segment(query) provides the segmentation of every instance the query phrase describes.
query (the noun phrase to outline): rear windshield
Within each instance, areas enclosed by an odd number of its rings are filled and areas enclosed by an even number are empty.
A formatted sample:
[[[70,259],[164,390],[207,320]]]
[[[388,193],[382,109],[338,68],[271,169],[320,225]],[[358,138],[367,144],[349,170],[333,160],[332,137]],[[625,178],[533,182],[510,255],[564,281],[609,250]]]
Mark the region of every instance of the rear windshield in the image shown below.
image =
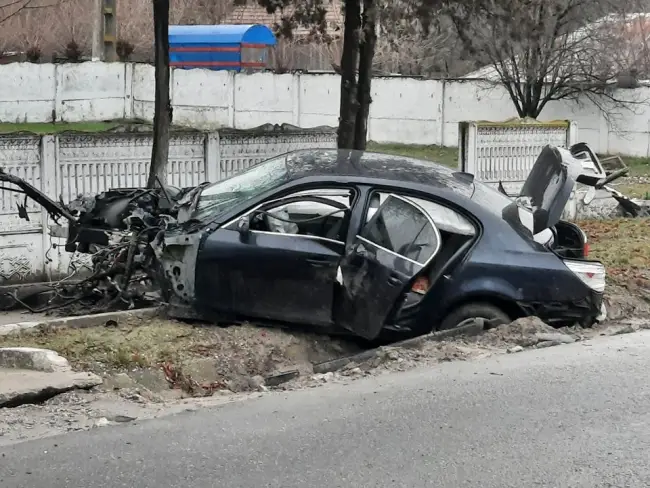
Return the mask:
[[[508,197],[489,185],[476,181],[474,183],[474,192],[471,198],[473,201],[502,218],[518,231],[523,227],[532,233],[533,231],[533,215],[531,211],[520,206],[516,207],[512,204],[515,204],[514,199]],[[512,211],[506,212],[505,210],[510,207]]]

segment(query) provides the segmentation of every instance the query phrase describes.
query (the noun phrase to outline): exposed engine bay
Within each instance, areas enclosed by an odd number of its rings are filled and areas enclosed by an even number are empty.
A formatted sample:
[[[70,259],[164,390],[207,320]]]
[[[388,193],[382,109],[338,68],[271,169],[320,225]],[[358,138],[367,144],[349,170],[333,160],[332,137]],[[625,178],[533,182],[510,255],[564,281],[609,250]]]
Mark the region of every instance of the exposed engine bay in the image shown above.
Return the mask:
[[[174,187],[159,187],[155,189],[130,188],[112,189],[93,196],[81,196],[66,205],[55,201],[22,179],[6,173],[0,169],[0,181],[11,183],[19,188],[10,190],[24,194],[43,206],[53,223],[49,228],[57,235],[66,235],[65,251],[87,256],[92,271],[86,276],[71,276],[47,286],[36,287],[34,293],[48,296],[47,304],[36,307],[30,303],[30,296],[23,293],[11,296],[16,305],[26,308],[33,312],[59,311],[68,315],[144,307],[160,301],[160,266],[151,243],[161,239],[162,233],[178,224],[179,212],[184,202],[183,198],[191,194],[196,188],[179,189]]]

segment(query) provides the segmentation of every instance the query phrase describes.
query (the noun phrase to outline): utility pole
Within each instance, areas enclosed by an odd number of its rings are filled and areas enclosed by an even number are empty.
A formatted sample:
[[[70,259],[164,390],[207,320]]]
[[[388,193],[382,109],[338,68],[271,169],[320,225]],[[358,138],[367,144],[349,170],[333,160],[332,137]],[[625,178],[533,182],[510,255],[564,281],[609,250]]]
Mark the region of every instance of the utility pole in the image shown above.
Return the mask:
[[[113,62],[118,60],[116,49],[117,37],[117,15],[116,10],[117,4],[117,0],[93,0],[93,7],[94,19],[93,28],[92,61],[102,61]]]
[[[116,9],[118,0],[103,0],[103,21],[104,31],[103,35],[104,53],[104,61],[111,62],[119,61],[118,60],[116,45],[118,36],[117,17]]]
[[[93,0],[93,26],[92,49],[92,61],[102,61],[104,57],[103,41],[104,35],[104,15],[103,10],[104,4],[104,0]]]

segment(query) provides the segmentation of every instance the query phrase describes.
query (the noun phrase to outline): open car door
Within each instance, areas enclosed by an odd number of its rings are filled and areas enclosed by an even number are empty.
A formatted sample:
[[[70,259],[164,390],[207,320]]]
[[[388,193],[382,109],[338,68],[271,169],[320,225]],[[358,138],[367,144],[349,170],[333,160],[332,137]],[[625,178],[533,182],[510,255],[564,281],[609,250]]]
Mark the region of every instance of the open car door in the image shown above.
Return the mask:
[[[377,337],[389,316],[415,277],[437,254],[441,246],[440,233],[427,213],[409,198],[391,194],[384,201],[373,216],[363,227],[341,261],[342,289],[341,296],[335,305],[334,320],[337,325],[347,329],[362,337],[370,340]]]

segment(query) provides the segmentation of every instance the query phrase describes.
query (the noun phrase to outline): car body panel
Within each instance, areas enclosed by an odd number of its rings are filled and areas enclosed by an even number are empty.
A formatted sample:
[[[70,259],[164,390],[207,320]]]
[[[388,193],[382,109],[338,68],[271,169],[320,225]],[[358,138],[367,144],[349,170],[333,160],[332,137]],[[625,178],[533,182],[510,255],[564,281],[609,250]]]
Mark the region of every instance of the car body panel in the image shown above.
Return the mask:
[[[289,234],[268,233],[253,231],[243,237],[238,231],[222,228],[209,235],[203,244],[197,263],[197,299],[203,303],[204,307],[234,317],[249,317],[266,320],[305,323],[323,326],[331,325],[331,320],[334,286],[344,244]]]
[[[439,251],[441,239],[437,228],[424,209],[410,199],[391,194],[383,202],[361,229],[359,234],[341,262],[342,278],[342,291],[339,302],[335,308],[335,321],[338,326],[345,328],[366,339],[373,339],[378,336],[394,307],[412,280],[435,256]],[[416,215],[415,219],[405,223],[413,229],[414,240],[407,238],[406,248],[390,249],[379,244],[370,229],[376,228],[381,220],[385,221],[388,207],[410,209],[410,213],[401,215],[402,220],[408,215]],[[421,237],[425,229],[431,232],[431,238]],[[408,255],[411,250],[417,251],[417,257]],[[385,237],[390,239],[388,230],[384,227]],[[431,249],[422,248],[428,244],[432,245]],[[424,257],[418,258],[424,250]]]
[[[584,284],[567,270],[559,258],[531,238],[532,234],[517,218],[517,223],[505,217],[505,209],[513,201],[493,190],[502,200],[497,205],[476,196],[476,183],[446,168],[436,168],[434,175],[443,174],[436,184],[425,184],[426,178],[407,177],[407,181],[396,181],[380,175],[377,169],[354,176],[355,170],[348,168],[340,172],[316,171],[312,174],[298,174],[272,190],[231,209],[218,216],[213,223],[215,227],[234,222],[238,217],[265,202],[323,187],[331,187],[334,196],[337,187],[353,188],[358,197],[351,210],[349,227],[340,262],[342,285],[336,281],[337,272],[333,266],[329,267],[327,277],[332,281],[333,291],[326,290],[319,293],[320,297],[332,297],[332,322],[363,337],[372,338],[384,325],[399,320],[399,310],[410,282],[417,270],[401,275],[381,262],[383,257],[377,251],[371,260],[359,255],[359,251],[368,251],[368,242],[364,248],[357,237],[363,225],[372,192],[381,191],[440,203],[473,221],[477,231],[477,237],[447,271],[448,275],[437,280],[417,305],[417,318],[410,322],[409,328],[420,333],[436,327],[453,306],[473,297],[508,301],[523,314],[533,309],[550,319],[556,319],[573,309],[585,312],[577,303],[589,292]],[[313,296],[304,298],[313,302],[313,315],[304,309],[290,314],[277,313],[295,305],[277,305],[274,314],[263,313],[264,318],[290,322],[326,324],[328,316],[322,302],[315,302]],[[275,278],[267,273],[270,268],[244,265],[245,269],[266,275],[255,278],[272,282]],[[197,289],[206,287],[213,273],[208,266],[201,266],[204,277],[200,285],[197,277]],[[400,282],[400,287],[384,287],[390,277]],[[285,266],[278,265],[273,273],[287,272]],[[240,312],[253,309],[245,306],[236,311],[231,305],[230,311]],[[275,303],[282,304],[278,297],[268,293]],[[235,232],[228,240],[239,242]],[[245,301],[253,300],[253,295],[250,291]],[[211,246],[212,238],[204,241]],[[294,155],[294,165],[300,160]],[[226,279],[221,286],[228,287]],[[544,303],[549,304],[545,313]],[[240,284],[246,281],[240,276]],[[201,297],[207,303],[209,297]]]
[[[556,147],[546,146],[542,150],[522,188],[519,197],[529,199],[533,217],[533,234],[536,234],[555,225],[560,219],[575,185],[575,179],[579,176],[581,167],[569,151]]]

